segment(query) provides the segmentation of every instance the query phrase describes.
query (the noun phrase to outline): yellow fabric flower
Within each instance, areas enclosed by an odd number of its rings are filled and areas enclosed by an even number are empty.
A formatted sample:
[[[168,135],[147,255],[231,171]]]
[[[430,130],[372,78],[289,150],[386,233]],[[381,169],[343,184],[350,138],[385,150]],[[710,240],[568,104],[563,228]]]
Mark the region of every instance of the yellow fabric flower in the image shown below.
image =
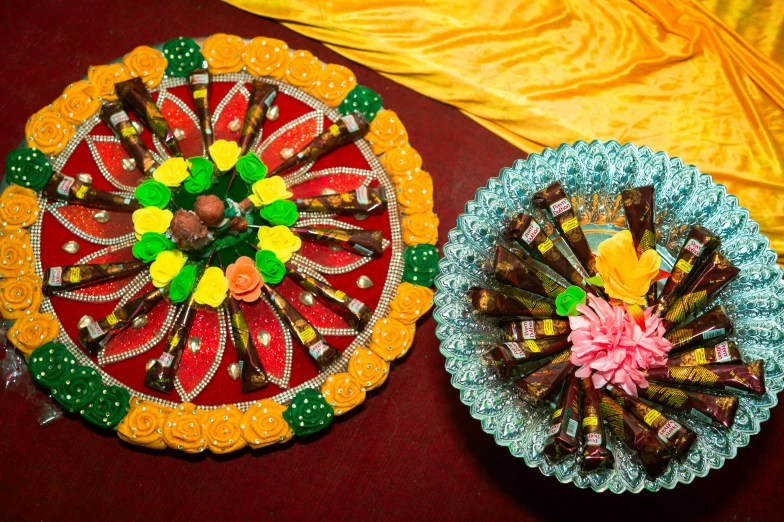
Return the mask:
[[[269,399],[263,399],[249,407],[242,418],[240,426],[243,437],[250,447],[255,449],[274,444],[287,442],[294,436],[294,432],[284,419],[282,414],[287,408]]]
[[[280,261],[285,262],[289,261],[293,253],[298,251],[301,247],[301,242],[300,238],[291,232],[287,227],[283,226],[268,227],[263,226],[259,228],[258,236],[259,240],[258,247],[261,250],[268,250],[273,252]]]
[[[115,89],[114,84],[120,82],[130,79],[130,74],[124,64],[119,63],[96,66],[90,66],[88,73],[88,80],[97,90],[98,94],[102,100],[111,101],[115,101],[118,97]]]
[[[413,324],[421,317],[432,307],[434,292],[429,288],[407,282],[402,282],[398,287],[397,293],[390,303],[390,317],[395,319],[404,324]]]
[[[266,205],[268,205],[275,201],[283,199],[290,199],[294,194],[288,191],[284,180],[278,176],[274,176],[269,178],[265,178],[254,183],[252,188],[253,193],[248,197],[257,208]]]
[[[61,114],[63,118],[67,121],[74,124],[80,124],[95,114],[101,107],[101,102],[97,88],[86,80],[82,80],[69,85],[63,92],[53,105]]]
[[[3,192],[0,196],[0,226],[5,227],[30,227],[37,219],[40,212],[36,192],[30,189],[11,184]]]
[[[246,47],[242,56],[245,65],[248,72],[256,76],[269,76],[278,79],[282,79],[286,71],[290,58],[287,44],[280,40],[263,37],[257,37],[250,41]]]
[[[401,221],[402,232],[404,243],[409,246],[421,244],[430,244],[434,245],[437,244],[439,219],[432,211],[427,211],[406,216]]]
[[[207,442],[207,446],[210,451],[217,454],[222,454],[232,452],[240,449],[246,446],[246,441],[243,439],[240,427],[241,421],[244,413],[235,406],[227,406],[214,410],[202,411],[201,420],[203,435]]]
[[[167,160],[156,169],[153,174],[153,178],[158,181],[169,187],[178,187],[183,181],[189,177],[188,164],[184,158],[180,157],[174,157]]]
[[[185,402],[177,406],[174,410],[170,412],[163,426],[162,433],[164,443],[170,448],[184,451],[188,453],[198,453],[203,451],[207,448],[207,443],[201,423],[201,411],[192,403]]]
[[[42,289],[42,280],[33,272],[24,276],[10,279],[4,279],[0,280],[0,301],[2,305],[0,313],[4,319],[17,319],[26,315],[37,312],[41,304],[43,296]]]
[[[377,388],[385,382],[389,374],[390,363],[386,361],[370,349],[364,348],[358,348],[352,355],[349,361],[347,371],[362,384],[366,391]]]
[[[141,78],[147,88],[154,88],[160,83],[168,66],[168,62],[163,53],[149,46],[139,46],[124,56],[123,63],[127,68],[131,77],[137,77]]]
[[[208,267],[205,271],[197,285],[194,295],[196,303],[207,305],[217,309],[226,298],[228,291],[228,283],[222,271],[219,267]]]
[[[152,206],[139,209],[133,212],[132,217],[136,238],[140,239],[145,232],[150,232],[165,233],[169,227],[173,217],[173,213],[167,209],[162,209]]]
[[[165,287],[180,271],[184,266],[188,258],[184,255],[182,251],[176,249],[170,251],[166,250],[159,253],[155,260],[151,265],[149,269],[153,284],[157,288]]]
[[[344,414],[364,402],[366,395],[366,391],[359,381],[347,372],[343,372],[328,377],[322,387],[321,391],[324,398],[332,407],[336,416]]]
[[[26,143],[28,147],[35,148],[48,155],[55,155],[62,151],[75,132],[74,126],[63,118],[61,114],[51,105],[42,109],[29,118],[25,127]]]
[[[238,36],[220,33],[216,33],[205,40],[202,50],[202,54],[207,62],[209,72],[213,74],[222,74],[236,72],[240,71],[244,64],[242,59],[242,55],[246,44],[243,39]]]
[[[652,282],[658,277],[661,260],[659,254],[654,250],[647,250],[638,259],[630,230],[623,230],[612,237],[603,241],[598,248],[598,256],[596,260],[597,270],[604,281],[604,289],[608,296],[622,301],[630,305],[634,304],[641,305],[646,305],[646,295]]]
[[[59,323],[52,313],[33,313],[28,315],[27,314],[17,319],[8,331],[7,336],[10,342],[28,358],[35,349],[50,341],[54,340],[59,335]]]
[[[165,449],[167,446],[163,438],[163,428],[172,409],[137,397],[132,397],[130,403],[130,411],[117,426],[117,434],[123,441],[153,449]]]
[[[219,170],[222,172],[227,172],[235,165],[240,155],[241,151],[237,142],[224,140],[216,140],[209,148],[209,152],[210,156]]]

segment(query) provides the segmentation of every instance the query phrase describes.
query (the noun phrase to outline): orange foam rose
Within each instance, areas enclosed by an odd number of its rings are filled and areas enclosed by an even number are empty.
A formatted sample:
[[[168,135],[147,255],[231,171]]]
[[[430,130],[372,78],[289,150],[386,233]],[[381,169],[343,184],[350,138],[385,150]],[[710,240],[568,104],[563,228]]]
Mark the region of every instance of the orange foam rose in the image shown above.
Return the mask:
[[[248,302],[253,302],[259,299],[263,280],[255,265],[255,262],[247,256],[241,256],[232,264],[227,267],[226,272],[226,276],[231,294],[236,299]]]
[[[624,230],[599,244],[598,251],[599,255],[596,262],[597,270],[604,281],[604,289],[608,296],[622,301],[630,305],[646,305],[646,294],[651,284],[658,276],[661,259],[658,253],[654,250],[649,250],[643,253],[638,259],[631,234],[629,230]]]

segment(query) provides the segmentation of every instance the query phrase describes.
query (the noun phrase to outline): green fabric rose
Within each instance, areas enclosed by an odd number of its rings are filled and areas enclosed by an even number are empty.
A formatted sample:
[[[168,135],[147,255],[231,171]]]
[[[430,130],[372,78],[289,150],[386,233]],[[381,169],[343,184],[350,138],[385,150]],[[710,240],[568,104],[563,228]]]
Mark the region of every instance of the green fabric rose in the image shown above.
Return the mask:
[[[97,395],[101,389],[101,378],[98,372],[91,368],[84,366],[74,366],[64,373],[58,381],[51,389],[51,395],[67,412],[77,412],[86,407]]]
[[[285,266],[272,251],[265,250],[261,250],[256,252],[255,259],[257,268],[262,275],[263,278],[266,283],[275,284],[279,283],[283,278],[286,272]]]
[[[212,183],[212,179],[214,167],[212,162],[202,157],[194,157],[187,160],[190,164],[190,176],[184,182],[184,187],[186,191],[192,194],[199,194],[209,189]]]
[[[171,191],[166,185],[153,179],[147,179],[135,189],[134,196],[141,205],[145,207],[156,207],[163,209],[168,205],[171,197]]]
[[[52,167],[44,154],[38,150],[26,148],[10,152],[6,157],[6,176],[8,181],[33,190],[38,191],[44,188],[52,176]]]
[[[135,243],[132,249],[133,256],[146,262],[154,261],[159,253],[168,250],[173,250],[176,245],[163,234],[155,232],[145,232],[140,240]]]
[[[326,402],[319,391],[311,389],[304,389],[297,393],[297,394],[283,413],[283,417],[297,436],[306,436],[317,432],[329,426],[332,422],[334,416],[332,407]]]
[[[167,41],[163,46],[163,52],[168,61],[168,65],[166,71],[167,75],[177,77],[186,77],[194,70],[207,67],[199,45],[193,39],[189,38],[180,37],[175,39]]]
[[[373,120],[382,106],[382,99],[380,95],[374,91],[366,87],[357,84],[348,94],[338,107],[339,111],[342,115],[346,115],[356,111],[360,112],[367,118],[369,122]]]
[[[268,168],[254,151],[250,151],[245,155],[239,158],[236,164],[236,168],[241,177],[246,183],[251,184],[262,179],[267,175]]]
[[[77,364],[75,359],[65,346],[57,342],[49,342],[36,349],[31,355],[29,362],[29,370],[32,377],[35,381],[46,388],[50,388],[55,385],[64,374]]]
[[[82,418],[91,423],[97,426],[105,428],[112,428],[118,424],[130,410],[130,393],[124,388],[113,386],[103,386],[97,395],[87,406],[80,410]]]
[[[438,272],[439,255],[435,246],[427,244],[422,245],[418,245],[407,248],[404,254],[404,269],[402,279],[403,281],[428,287],[432,286],[434,280]]]
[[[271,224],[276,225],[291,226],[298,220],[298,211],[294,202],[287,200],[277,200],[270,204],[263,207],[260,212],[261,217]]]
[[[196,264],[189,264],[184,266],[171,282],[169,290],[169,296],[172,301],[176,303],[181,303],[187,300],[191,294],[196,283],[197,274],[198,270]]]
[[[556,313],[561,316],[575,316],[582,315],[576,310],[576,306],[580,304],[585,304],[587,300],[586,292],[578,286],[571,285],[564,292],[557,296],[555,300],[556,308]]]

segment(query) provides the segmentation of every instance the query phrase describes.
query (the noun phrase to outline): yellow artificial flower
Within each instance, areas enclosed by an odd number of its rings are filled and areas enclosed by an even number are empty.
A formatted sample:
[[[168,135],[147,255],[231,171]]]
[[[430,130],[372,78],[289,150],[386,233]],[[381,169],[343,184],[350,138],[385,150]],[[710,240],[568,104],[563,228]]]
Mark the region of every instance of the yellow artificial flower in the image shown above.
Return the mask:
[[[210,156],[217,167],[222,172],[229,171],[236,163],[239,158],[241,151],[237,142],[224,140],[216,140],[209,148],[209,152]]]
[[[254,183],[252,188],[253,192],[249,197],[251,201],[257,208],[262,206],[271,204],[274,201],[291,198],[293,194],[287,190],[286,184],[282,178],[278,176],[262,179]]]
[[[597,269],[604,282],[604,289],[608,296],[622,301],[630,305],[646,305],[646,295],[652,282],[658,277],[661,258],[655,250],[647,250],[638,258],[630,230],[624,230],[599,244],[596,262]]]
[[[198,283],[195,292],[195,302],[216,308],[220,306],[227,296],[228,288],[228,283],[222,271],[219,267],[208,267]]]
[[[160,182],[169,187],[178,187],[183,181],[189,177],[188,164],[184,158],[178,157],[174,157],[167,160],[156,169],[153,174],[153,179]]]
[[[180,250],[164,251],[158,254],[155,260],[150,266],[150,273],[154,287],[159,288],[165,287],[180,271],[184,266],[188,258]]]
[[[261,250],[267,250],[272,251],[281,262],[285,262],[289,261],[293,253],[297,251],[301,248],[301,242],[300,238],[290,231],[287,227],[283,226],[267,227],[263,226],[259,228],[258,236],[259,240],[258,247]]]
[[[165,233],[169,227],[174,215],[170,210],[162,209],[152,206],[139,209],[133,212],[132,217],[136,238],[140,239],[145,232],[150,232]]]

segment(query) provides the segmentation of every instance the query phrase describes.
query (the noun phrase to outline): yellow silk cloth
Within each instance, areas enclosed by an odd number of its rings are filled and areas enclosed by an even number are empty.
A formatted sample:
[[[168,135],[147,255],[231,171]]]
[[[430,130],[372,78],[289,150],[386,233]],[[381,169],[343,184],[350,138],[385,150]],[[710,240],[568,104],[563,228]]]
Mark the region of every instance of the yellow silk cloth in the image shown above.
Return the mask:
[[[241,8],[282,21],[287,27],[325,43],[328,47],[420,93],[451,105],[528,153],[578,140],[611,139],[643,145],[677,156],[710,174],[741,200],[784,261],[784,67],[784,0],[359,0],[225,0]]]

